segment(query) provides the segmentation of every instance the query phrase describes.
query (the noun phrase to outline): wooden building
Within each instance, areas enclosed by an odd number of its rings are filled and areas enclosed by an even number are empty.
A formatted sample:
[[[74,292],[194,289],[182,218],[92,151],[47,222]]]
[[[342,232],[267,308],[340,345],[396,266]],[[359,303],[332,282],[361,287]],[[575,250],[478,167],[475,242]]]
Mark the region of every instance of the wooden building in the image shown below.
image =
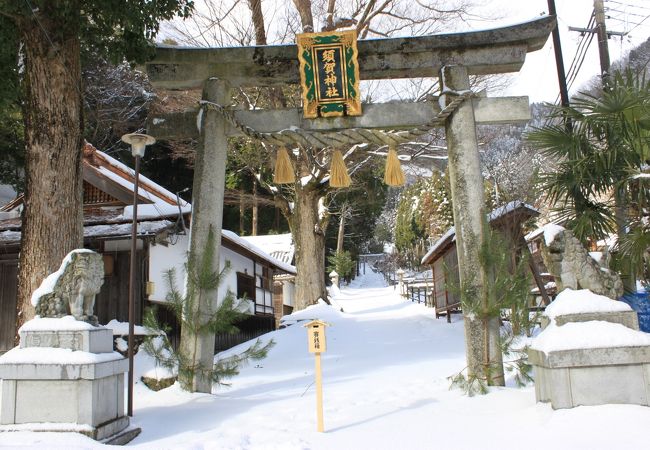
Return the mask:
[[[114,319],[123,322],[128,322],[128,304],[133,186],[133,170],[86,143],[83,164],[84,212],[84,246],[103,254],[105,273],[104,283],[96,300],[95,312],[100,322],[105,324]],[[188,247],[188,233],[191,205],[146,177],[140,175],[137,241],[136,303],[136,323],[141,323],[145,307],[163,303],[169,290],[164,274],[173,267],[176,271],[179,290],[184,279],[184,264]],[[219,290],[220,299],[228,289],[239,296],[248,298],[250,318],[240,324],[241,333],[224,337],[217,337],[217,349],[227,348],[275,328],[273,297],[273,278],[275,274],[295,275],[295,268],[274,258],[235,234],[224,229],[222,235],[221,268],[229,260],[231,268]],[[19,197],[0,209],[0,354],[14,346],[18,256],[20,248],[20,238],[22,198]],[[158,312],[174,326],[174,321],[162,306]]]
[[[431,297],[431,302],[435,309],[437,318],[444,314],[450,322],[450,314],[461,310],[461,302],[458,290],[459,282],[458,260],[456,246],[455,230],[453,226],[437,241],[432,246],[422,259],[421,264],[430,265],[432,270],[433,286]],[[511,244],[513,259],[513,263],[521,256],[522,252],[528,253],[529,249],[523,234],[523,224],[530,219],[540,214],[535,208],[520,201],[515,201],[498,208],[489,214],[488,219],[491,228],[502,233]],[[549,302],[542,280],[534,260],[529,257],[529,264],[533,277],[545,304]]]

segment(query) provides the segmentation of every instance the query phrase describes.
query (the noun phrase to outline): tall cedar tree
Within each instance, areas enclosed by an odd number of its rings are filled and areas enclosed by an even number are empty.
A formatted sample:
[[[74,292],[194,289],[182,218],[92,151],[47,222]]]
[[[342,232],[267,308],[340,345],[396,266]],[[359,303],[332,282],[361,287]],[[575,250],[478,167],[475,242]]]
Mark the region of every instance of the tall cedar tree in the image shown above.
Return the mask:
[[[157,33],[160,21],[178,16],[188,17],[193,5],[192,0],[167,0],[154,2],[143,0],[0,0],[0,14],[9,25],[0,29],[3,44],[12,33],[20,37],[22,57],[15,60],[24,70],[22,85],[24,92],[23,110],[25,143],[25,190],[21,245],[17,315],[18,326],[33,316],[34,311],[30,301],[31,294],[48,274],[59,266],[61,260],[70,250],[83,246],[81,155],[83,125],[80,56],[82,46],[117,60],[141,61],[151,54],[151,40]]]

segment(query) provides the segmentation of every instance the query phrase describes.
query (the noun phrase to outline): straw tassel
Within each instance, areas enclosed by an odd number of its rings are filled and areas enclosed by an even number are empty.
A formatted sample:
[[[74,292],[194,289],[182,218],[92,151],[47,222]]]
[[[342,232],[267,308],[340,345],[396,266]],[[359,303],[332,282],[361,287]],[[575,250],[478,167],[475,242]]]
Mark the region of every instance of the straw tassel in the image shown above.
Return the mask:
[[[331,166],[330,173],[330,179],[329,183],[331,187],[339,188],[351,186],[350,185],[351,180],[344,162],[342,154],[339,150],[334,150],[332,156]]]
[[[291,161],[287,151],[286,147],[280,147],[277,152],[275,168],[274,173],[273,180],[275,184],[287,184],[295,182],[295,175]]]
[[[394,147],[390,147],[388,152],[384,179],[385,183],[390,186],[401,186],[405,184],[405,177],[403,172],[401,166],[399,159],[398,159],[396,150]]]

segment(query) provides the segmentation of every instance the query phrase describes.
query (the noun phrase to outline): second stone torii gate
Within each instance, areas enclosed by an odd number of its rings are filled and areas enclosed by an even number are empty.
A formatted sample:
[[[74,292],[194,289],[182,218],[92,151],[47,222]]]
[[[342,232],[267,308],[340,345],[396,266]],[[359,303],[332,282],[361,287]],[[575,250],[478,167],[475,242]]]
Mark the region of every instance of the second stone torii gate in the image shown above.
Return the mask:
[[[300,110],[228,111],[222,106],[230,103],[230,88],[244,86],[262,86],[299,83],[297,49],[295,45],[226,48],[194,48],[158,47],[155,59],[147,64],[147,73],[154,86],[171,89],[204,88],[200,120],[200,135],[197,129],[197,111],[149,118],[148,132],[160,139],[179,139],[200,136],[200,144],[195,161],[192,229],[190,250],[199,256],[205,247],[210,229],[218,237],[221,231],[227,144],[227,137],[244,133],[256,133],[258,138],[282,142],[283,136],[314,142],[320,134],[345,133],[345,130],[406,130],[391,136],[408,135],[408,130],[434,126],[436,117],[442,118],[436,125],[444,125],[448,145],[449,165],[461,284],[479,298],[485,299],[485,278],[478,255],[483,242],[484,198],[475,124],[518,123],[529,121],[530,115],[527,97],[503,98],[475,98],[459,102],[457,96],[469,93],[469,76],[475,74],[493,74],[519,71],[527,53],[542,48],[555,24],[555,17],[544,17],[514,26],[482,31],[403,38],[358,41],[358,59],[361,79],[389,79],[419,77],[439,77],[441,92],[438,101],[392,103],[364,105],[364,115],[355,117],[303,119]],[[465,325],[469,374],[482,375],[489,361],[498,369],[488,377],[491,384],[503,384],[503,379],[497,320],[492,321],[486,330],[480,319],[465,315]],[[207,365],[213,364],[214,336],[198,338],[195,349],[186,349]],[[210,379],[199,372],[191,382],[193,391],[211,392]],[[215,293],[210,304],[200,305],[207,310],[211,309],[217,298]],[[215,239],[216,253],[219,249],[219,239]]]

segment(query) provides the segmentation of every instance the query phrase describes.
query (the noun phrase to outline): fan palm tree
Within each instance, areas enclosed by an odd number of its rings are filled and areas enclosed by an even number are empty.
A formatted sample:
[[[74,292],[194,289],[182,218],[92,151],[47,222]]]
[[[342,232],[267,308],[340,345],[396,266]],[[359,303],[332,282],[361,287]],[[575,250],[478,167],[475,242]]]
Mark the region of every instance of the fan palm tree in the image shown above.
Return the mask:
[[[616,266],[620,271],[627,290],[633,289],[635,277],[648,280],[649,247],[648,196],[650,191],[650,84],[643,75],[628,70],[623,73],[617,72],[603,91],[596,94],[580,93],[568,107],[554,107],[550,123],[527,133],[527,141],[556,163],[555,167],[541,175],[539,180],[551,204],[555,205],[558,216],[584,243],[595,242],[613,233],[618,234]],[[559,118],[565,119],[565,124],[560,124]]]

